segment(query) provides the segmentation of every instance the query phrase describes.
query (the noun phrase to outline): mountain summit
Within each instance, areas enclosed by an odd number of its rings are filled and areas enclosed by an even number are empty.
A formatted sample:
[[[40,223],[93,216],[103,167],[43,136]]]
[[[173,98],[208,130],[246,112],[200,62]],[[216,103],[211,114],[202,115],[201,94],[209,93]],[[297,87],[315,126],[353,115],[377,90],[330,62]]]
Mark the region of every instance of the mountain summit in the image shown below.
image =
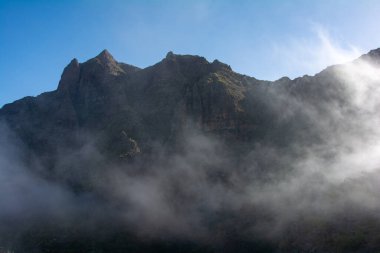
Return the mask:
[[[377,157],[377,144],[380,73],[379,67],[380,53],[379,48],[348,64],[329,67],[314,76],[304,76],[292,80],[286,77],[273,82],[260,80],[234,72],[230,66],[217,60],[209,63],[204,57],[169,53],[160,62],[143,69],[119,62],[106,50],[82,64],[75,58],[65,67],[56,90],[33,97],[26,97],[0,108],[0,124],[3,134],[0,138],[2,156],[0,162],[9,169],[0,183],[20,182],[20,189],[11,189],[19,198],[0,211],[0,253],[4,244],[19,252],[299,252],[357,252],[359,246],[370,252],[379,247],[380,221],[373,216],[380,210],[374,203],[378,196],[367,197],[371,204],[358,207],[355,197],[368,195],[374,185],[351,181],[338,186],[332,185],[336,177],[366,168],[365,159],[353,163],[351,157]],[[353,221],[356,233],[347,228],[347,221]],[[9,155],[9,147],[15,147],[15,154]],[[16,218],[22,226],[15,227],[13,222]],[[362,185],[371,185],[370,189],[362,189]]]
[[[98,56],[83,63],[73,59],[63,71],[57,90],[43,94],[35,98],[29,97],[7,105],[1,110],[0,115],[12,128],[16,125],[20,135],[28,134],[26,144],[34,154],[44,157],[54,157],[55,150],[61,149],[62,141],[56,141],[66,135],[65,142],[76,142],[69,137],[72,131],[99,131],[106,136],[117,136],[124,131],[148,151],[151,143],[156,141],[163,143],[173,141],[186,124],[191,121],[201,129],[234,139],[248,139],[250,134],[243,103],[246,90],[261,84],[257,80],[234,73],[228,65],[216,61],[209,63],[204,57],[168,53],[165,59],[150,67],[143,69],[117,62],[108,51],[104,50]],[[127,152],[123,138],[113,137],[111,150],[116,159],[122,154]]]
[[[179,55],[169,52],[163,60],[152,66],[142,69],[126,64],[117,62],[107,50],[103,50],[99,55],[83,63],[73,59],[63,71],[57,90],[45,93],[34,98],[28,97],[4,106],[0,111],[0,118],[8,124],[20,137],[33,155],[47,159],[52,167],[59,150],[70,148],[80,144],[73,133],[84,132],[96,133],[99,138],[99,144],[112,160],[116,160],[124,154],[131,152],[128,139],[123,138],[121,133],[125,133],[137,143],[143,153],[151,150],[153,143],[172,145],[190,123],[198,129],[235,143],[270,142],[286,144],[293,135],[281,134],[283,125],[293,124],[303,114],[295,115],[285,120],[278,109],[286,109],[286,102],[275,96],[276,93],[285,93],[309,102],[317,98],[321,102],[333,99],[342,100],[343,94],[336,90],[336,85],[332,84],[336,78],[330,73],[326,74],[322,72],[313,77],[306,76],[292,80],[284,77],[274,82],[263,81],[233,72],[229,66],[216,60],[211,63],[202,57],[189,55]],[[287,131],[302,131],[305,127],[300,119],[297,124],[287,127]],[[366,56],[378,59],[378,50],[373,50]]]

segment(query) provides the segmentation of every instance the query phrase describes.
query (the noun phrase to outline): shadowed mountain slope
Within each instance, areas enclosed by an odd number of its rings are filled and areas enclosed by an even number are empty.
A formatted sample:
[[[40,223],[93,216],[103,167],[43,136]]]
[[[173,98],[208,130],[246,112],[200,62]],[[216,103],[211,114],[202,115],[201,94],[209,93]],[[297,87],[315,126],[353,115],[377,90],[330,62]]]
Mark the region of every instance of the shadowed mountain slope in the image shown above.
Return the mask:
[[[26,97],[0,108],[0,124],[3,134],[0,138],[0,164],[5,172],[0,172],[0,182],[12,182],[22,190],[6,188],[10,193],[0,194],[0,200],[6,196],[17,196],[16,201],[8,200],[12,208],[0,212],[0,252],[3,244],[16,252],[320,252],[369,252],[380,245],[376,236],[380,230],[380,222],[375,215],[380,208],[376,201],[377,183],[369,186],[358,179],[335,183],[336,171],[347,174],[355,166],[374,174],[372,178],[365,173],[367,183],[377,178],[377,141],[380,134],[377,129],[380,92],[380,49],[376,49],[350,63],[332,66],[313,76],[304,76],[292,80],[286,77],[273,82],[260,80],[234,72],[230,66],[215,60],[209,63],[204,57],[169,53],[162,61],[143,69],[117,61],[107,50],[81,64],[74,58],[64,70],[56,90],[33,97]],[[366,196],[366,203],[355,202],[357,196]],[[373,163],[366,163],[363,155],[372,155]],[[354,228],[345,228],[348,223]]]

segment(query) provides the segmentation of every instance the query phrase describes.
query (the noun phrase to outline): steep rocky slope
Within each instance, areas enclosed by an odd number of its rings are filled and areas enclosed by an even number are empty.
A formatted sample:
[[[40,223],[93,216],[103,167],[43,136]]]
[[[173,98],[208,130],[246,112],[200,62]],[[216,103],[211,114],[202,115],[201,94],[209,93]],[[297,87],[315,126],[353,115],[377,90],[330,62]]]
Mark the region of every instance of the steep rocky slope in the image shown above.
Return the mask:
[[[320,106],[326,106],[326,102],[344,100],[344,87],[336,85],[334,76],[327,70],[313,77],[306,76],[292,80],[284,78],[274,82],[262,81],[233,72],[229,66],[216,60],[210,64],[204,57],[184,55],[176,55],[170,52],[162,61],[150,67],[143,69],[117,62],[105,49],[98,56],[81,64],[74,58],[63,72],[57,90],[34,97],[27,97],[5,106],[0,110],[0,116],[21,138],[34,155],[51,160],[62,149],[71,148],[81,145],[80,136],[96,134],[101,149],[110,155],[110,159],[116,160],[126,154],[134,155],[138,153],[133,151],[137,147],[142,152],[149,152],[153,142],[174,144],[179,134],[188,126],[199,128],[203,131],[215,134],[229,141],[253,142],[265,139],[286,143],[291,136],[282,131],[299,131],[306,127],[299,124],[308,124],[301,120],[297,121],[296,117],[303,117],[302,112],[285,112],[292,102],[284,101],[290,97],[295,100],[301,99],[307,103],[320,102]],[[285,117],[283,113],[292,113],[291,118]],[[297,122],[285,129],[283,125],[291,124]]]
[[[10,219],[1,215],[0,242],[19,252],[190,252],[218,252],[222,249],[229,252],[293,252],[297,250],[303,252],[359,252],[363,249],[369,251],[378,245],[376,237],[365,238],[362,234],[379,232],[380,225],[373,212],[377,207],[369,211],[361,206],[353,207],[353,213],[336,220],[331,218],[344,209],[346,202],[337,200],[339,207],[334,215],[313,216],[321,210],[300,208],[296,202],[301,199],[313,206],[320,195],[326,196],[320,205],[329,207],[331,199],[343,197],[351,186],[343,186],[338,190],[313,174],[310,184],[301,181],[283,190],[279,189],[289,177],[303,178],[304,174],[294,174],[312,168],[333,170],[343,154],[356,152],[356,146],[361,148],[370,140],[378,136],[375,126],[377,120],[380,49],[376,49],[349,64],[332,66],[313,76],[305,76],[292,80],[286,77],[273,82],[260,80],[236,73],[227,65],[216,60],[210,63],[203,57],[170,53],[155,65],[143,69],[119,62],[105,50],[94,58],[81,64],[74,58],[64,70],[56,90],[33,97],[26,97],[0,108],[0,120],[4,135],[0,140],[0,151],[6,154],[10,140],[17,142],[17,164],[21,163],[37,182],[49,189],[59,186],[59,194],[48,197],[59,201],[46,203],[48,211],[34,211],[32,218],[20,221],[18,216],[12,217],[18,225],[8,229]],[[343,228],[347,219],[355,220],[356,237]],[[329,240],[322,236],[331,230],[337,238]],[[332,189],[332,193],[321,193],[321,189]],[[309,231],[305,239],[302,231]],[[294,186],[298,191],[290,193]]]

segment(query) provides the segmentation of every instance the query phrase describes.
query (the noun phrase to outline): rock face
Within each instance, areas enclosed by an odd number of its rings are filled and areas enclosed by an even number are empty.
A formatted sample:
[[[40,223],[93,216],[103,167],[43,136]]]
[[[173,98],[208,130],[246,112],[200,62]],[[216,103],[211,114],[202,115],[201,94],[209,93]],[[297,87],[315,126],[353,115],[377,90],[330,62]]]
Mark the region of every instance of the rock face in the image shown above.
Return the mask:
[[[380,49],[372,51],[350,64],[333,66],[326,69],[314,76],[305,76],[292,80],[286,77],[273,82],[260,80],[236,73],[227,65],[216,60],[211,63],[201,56],[179,55],[169,52],[163,60],[152,66],[143,69],[116,61],[106,49],[97,56],[83,63],[73,59],[64,70],[56,90],[44,93],[36,97],[26,97],[0,108],[0,122],[6,124],[21,142],[26,154],[22,159],[41,177],[66,185],[75,192],[92,192],[94,188],[89,178],[94,177],[96,167],[108,168],[133,163],[137,160],[153,164],[163,148],[166,152],[180,153],[184,146],[191,145],[192,132],[198,132],[218,140],[228,147],[228,154],[237,155],[233,161],[239,169],[245,161],[242,157],[253,149],[258,153],[259,147],[270,147],[284,153],[299,152],[295,147],[306,147],[331,141],[331,137],[342,131],[342,119],[354,119],[363,112],[358,110],[352,102],[352,91],[347,81],[338,74],[363,59],[377,65],[380,61]],[[282,164],[274,164],[267,152],[255,158],[254,165],[268,172],[281,170]],[[136,247],[146,247],[135,252],[156,252],[155,244],[150,245],[138,242]],[[235,237],[224,230],[224,225],[215,221],[218,236]],[[246,248],[263,247],[262,252],[278,252],[262,243],[249,244]],[[235,187],[233,180],[224,180],[224,171],[211,178]],[[183,252],[176,245],[159,244],[163,252],[166,248]],[[110,250],[90,252],[127,252],[109,248],[109,238],[105,236],[105,243]],[[292,240],[280,243],[289,248],[289,252],[303,247],[292,248]],[[231,244],[247,245],[243,236]],[[211,173],[215,167],[224,167],[218,163],[211,165],[206,164]],[[255,212],[245,211],[244,217],[260,216]],[[207,153],[208,144],[196,146]],[[357,122],[347,120],[347,130]],[[238,226],[245,227],[245,222],[233,216],[240,222]],[[199,252],[198,247],[190,248],[189,252]],[[94,189],[100,194],[100,199],[105,200],[100,189]],[[237,252],[232,245],[228,252]],[[71,252],[88,252],[79,249]],[[75,240],[82,237],[76,234]],[[102,167],[99,163],[108,163]],[[326,135],[326,128],[331,132]],[[180,190],[175,195],[182,195]],[[202,215],[207,212],[202,209]]]
[[[140,146],[142,152],[149,151],[152,142],[166,143],[174,141],[179,132],[190,122],[203,130],[230,138],[239,139],[249,138],[250,122],[247,122],[244,102],[249,86],[258,86],[265,83],[233,72],[230,67],[217,61],[210,63],[202,57],[169,53],[165,59],[153,66],[143,69],[118,62],[105,50],[96,57],[80,65],[74,58],[64,70],[57,90],[42,94],[36,98],[28,97],[4,106],[0,112],[0,117],[8,123],[20,136],[34,155],[52,160],[58,151],[78,145],[78,134],[95,133],[100,139],[99,144],[116,159],[130,150],[125,150],[126,144],[121,136],[124,132]]]
[[[312,121],[302,107],[293,106],[296,101],[314,105],[315,110],[322,112],[328,107],[330,102],[345,104],[346,92],[341,81],[334,76],[334,70],[340,66],[331,67],[312,77],[306,76],[292,80],[285,77],[274,82],[264,81],[236,73],[227,65],[216,60],[211,63],[201,56],[179,55],[169,52],[163,60],[152,66],[142,69],[126,64],[117,62],[108,51],[104,50],[98,56],[83,63],[73,59],[63,71],[57,90],[34,97],[27,97],[6,105],[0,111],[0,120],[4,121],[20,138],[27,148],[30,159],[36,159],[53,171],[60,153],[80,148],[89,140],[85,137],[90,135],[97,149],[112,162],[119,162],[121,158],[130,158],[136,155],[149,154],[154,146],[158,144],[176,149],[176,144],[186,129],[193,128],[221,138],[232,146],[239,147],[267,143],[283,146],[294,145],[295,136],[309,136],[303,140],[310,142],[321,141],[316,129],[311,130],[310,125]],[[378,61],[379,49],[361,57]]]
[[[310,101],[316,97],[320,100],[336,99],[342,96],[330,83],[333,78],[323,76],[329,73],[322,73],[314,77],[305,77],[292,80],[284,78],[274,82],[262,81],[233,72],[229,66],[216,60],[210,64],[204,57],[185,55],[176,55],[171,52],[160,62],[150,67],[142,69],[116,61],[106,49],[97,56],[81,64],[74,58],[63,71],[57,90],[34,97],[27,97],[5,106],[0,110],[0,116],[21,138],[33,155],[47,159],[52,167],[54,158],[59,151],[81,145],[77,135],[96,134],[101,149],[108,153],[111,159],[115,159],[128,152],[128,139],[122,138],[124,132],[137,143],[142,153],[149,152],[152,144],[158,142],[162,144],[174,142],[183,129],[191,124],[203,131],[223,137],[227,141],[245,142],[270,140],[283,143],[287,142],[285,135],[277,132],[284,125],[288,125],[295,121],[289,118],[284,121],[275,106],[286,108],[286,102],[275,94],[280,91],[290,93],[295,97]],[[298,131],[307,126],[286,127],[290,131]],[[376,55],[376,50],[368,55]],[[293,118],[301,116],[293,113]],[[268,128],[272,129],[268,137]]]

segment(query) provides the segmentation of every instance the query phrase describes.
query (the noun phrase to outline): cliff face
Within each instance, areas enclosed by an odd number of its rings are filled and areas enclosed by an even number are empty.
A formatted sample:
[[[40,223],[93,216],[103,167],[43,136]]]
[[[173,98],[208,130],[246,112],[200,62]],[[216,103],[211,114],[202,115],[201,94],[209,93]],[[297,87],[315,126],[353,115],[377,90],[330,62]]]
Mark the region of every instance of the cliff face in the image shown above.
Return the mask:
[[[34,97],[27,97],[5,106],[0,110],[0,118],[8,124],[21,138],[34,156],[46,158],[53,167],[55,154],[60,150],[71,149],[81,145],[81,135],[91,134],[96,136],[99,147],[114,160],[127,153],[137,145],[142,153],[150,151],[152,143],[173,143],[183,130],[190,124],[201,130],[221,137],[227,141],[248,142],[257,142],[268,141],[286,144],[292,135],[287,131],[297,131],[301,134],[307,125],[302,126],[307,120],[296,121],[298,117],[304,117],[301,108],[295,108],[301,111],[286,112],[292,101],[286,99],[302,100],[309,104],[318,101],[344,101],[344,89],[336,82],[336,78],[327,70],[313,77],[307,76],[293,80],[283,78],[275,82],[261,81],[233,72],[229,66],[216,60],[210,64],[204,57],[185,55],[176,55],[171,52],[160,62],[150,67],[142,69],[116,61],[105,49],[98,56],[81,64],[74,58],[63,71],[57,90]],[[372,51],[367,57],[378,59],[376,51]],[[327,103],[319,103],[325,107]]]
[[[228,66],[217,61],[210,63],[201,57],[175,55],[169,52],[165,59],[153,66],[143,69],[117,62],[106,50],[96,57],[80,65],[75,58],[64,70],[57,90],[42,94],[36,98],[28,97],[4,106],[0,111],[1,119],[6,121],[19,135],[33,153],[41,157],[53,157],[58,150],[80,146],[79,135],[86,133],[95,134],[101,139],[99,145],[113,155],[112,159],[117,159],[123,154],[129,152],[129,139],[133,139],[143,152],[149,149],[152,142],[166,143],[174,140],[181,130],[190,122],[202,130],[237,139],[246,139],[245,132],[249,127],[249,122],[245,122],[244,101],[248,85],[260,85],[259,81],[234,73]]]
[[[288,183],[281,177],[291,171],[320,163],[318,169],[332,165],[347,167],[351,164],[336,164],[344,153],[355,154],[377,135],[376,127],[380,77],[379,63],[380,49],[376,49],[348,64],[329,67],[314,76],[305,76],[292,80],[286,77],[273,82],[260,80],[236,73],[227,65],[218,61],[209,62],[203,57],[168,53],[163,60],[152,66],[142,69],[116,61],[106,49],[94,58],[81,64],[74,58],[64,70],[56,90],[33,97],[26,97],[0,108],[0,123],[7,125],[26,153],[21,158],[30,170],[48,182],[54,182],[75,193],[73,207],[56,228],[37,212],[37,226],[30,225],[27,235],[8,239],[18,245],[24,239],[39,251],[24,250],[20,252],[66,252],[64,246],[73,244],[77,251],[67,248],[71,252],[125,252],[122,247],[137,247],[136,252],[156,252],[158,246],[181,252],[190,243],[189,252],[198,251],[198,243],[209,245],[217,252],[227,247],[229,253],[257,249],[267,252],[313,251],[316,244],[320,253],[346,246],[351,240],[344,230],[345,221],[335,220],[335,214],[317,221],[307,215],[320,209],[305,210],[297,204],[299,198],[314,207],[319,205],[311,201],[326,193],[320,191],[321,182],[314,178],[309,184],[301,181],[285,190],[279,188]],[[313,227],[314,221],[322,224],[310,243],[298,233]],[[342,241],[334,242],[322,236],[329,228],[330,224],[338,235],[346,235]],[[141,228],[152,232],[160,240],[147,242],[139,236]],[[359,217],[358,227],[366,229],[367,220],[355,214],[353,220]],[[167,234],[174,235],[174,244],[164,244],[171,241],[161,236]],[[11,234],[0,226],[0,247],[2,242],[1,234]],[[342,191],[335,191],[328,198],[347,192],[345,187]],[[307,190],[299,196],[293,187]],[[293,222],[304,218],[293,231]],[[46,239],[46,246],[41,246],[39,236]],[[87,209],[77,203],[77,198],[85,203]],[[272,229],[275,225],[280,231],[275,236]],[[82,216],[90,209],[93,217]],[[370,234],[378,234],[378,224]],[[110,231],[97,230],[105,225]],[[184,241],[175,242],[178,234]],[[377,246],[374,238],[368,245]],[[123,239],[114,243],[115,235]],[[288,216],[276,212],[283,209]],[[265,238],[261,237],[261,230],[265,230]],[[98,246],[104,250],[94,251]],[[4,223],[0,211],[0,222]],[[137,216],[141,224],[136,225]],[[87,194],[96,200],[89,200]],[[49,235],[49,229],[56,233]]]
[[[59,153],[78,148],[87,141],[86,136],[91,136],[98,149],[112,161],[118,161],[122,158],[149,153],[154,145],[158,144],[175,148],[179,138],[187,128],[194,128],[217,137],[238,146],[268,143],[281,146],[294,145],[294,141],[300,142],[299,136],[304,136],[303,141],[311,143],[324,140],[318,133],[318,128],[310,127],[315,123],[306,109],[312,107],[316,114],[322,114],[328,111],[329,106],[339,104],[349,110],[349,91],[346,84],[335,74],[345,66],[333,66],[312,77],[306,76],[292,80],[284,77],[274,82],[262,81],[236,73],[227,65],[216,60],[211,63],[201,56],[177,55],[169,52],[163,60],[152,66],[142,69],[126,64],[117,62],[108,51],[104,50],[98,56],[83,63],[73,59],[63,71],[57,90],[34,97],[27,97],[5,106],[0,110],[0,118],[18,135],[29,151],[30,156],[36,157],[48,166],[52,168]],[[374,63],[378,62],[379,50],[374,50],[358,59],[369,60]]]

